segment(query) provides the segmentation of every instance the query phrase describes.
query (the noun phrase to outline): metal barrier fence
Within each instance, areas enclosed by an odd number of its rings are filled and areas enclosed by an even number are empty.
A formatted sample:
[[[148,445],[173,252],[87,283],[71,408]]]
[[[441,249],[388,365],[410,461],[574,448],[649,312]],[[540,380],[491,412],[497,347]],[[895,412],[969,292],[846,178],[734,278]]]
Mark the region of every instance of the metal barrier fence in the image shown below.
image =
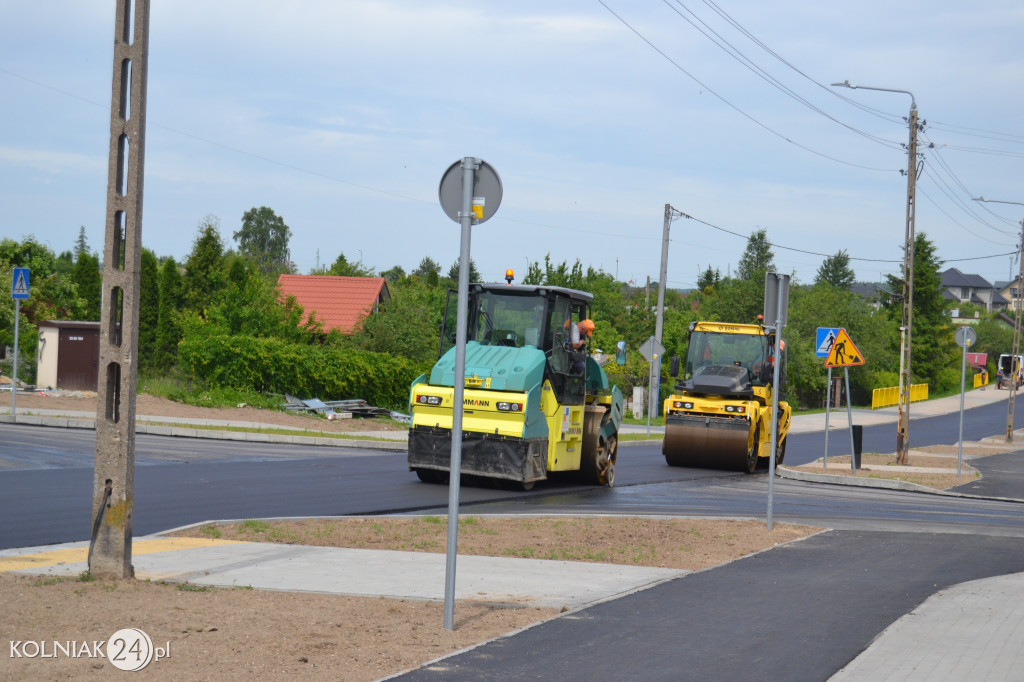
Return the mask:
[[[872,393],[872,409],[898,405],[900,397],[899,394],[899,387],[888,387],[886,388],[874,389]],[[916,385],[911,385],[909,393],[910,402],[916,402],[928,399],[929,384],[918,384]]]
[[[888,387],[872,390],[872,409],[899,405],[899,387]],[[910,403],[928,399],[928,385],[924,384],[910,385]],[[988,385],[988,372],[975,373],[973,380],[973,388],[977,389]]]

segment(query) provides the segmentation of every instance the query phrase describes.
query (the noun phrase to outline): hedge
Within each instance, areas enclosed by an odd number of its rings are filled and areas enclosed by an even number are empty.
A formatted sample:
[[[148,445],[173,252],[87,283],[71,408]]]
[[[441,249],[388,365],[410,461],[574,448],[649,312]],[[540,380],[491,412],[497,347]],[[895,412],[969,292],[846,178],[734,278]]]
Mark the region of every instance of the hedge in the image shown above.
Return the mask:
[[[180,366],[194,379],[210,386],[295,395],[301,398],[317,398],[327,401],[336,400],[363,399],[373,406],[405,409],[411,383],[423,370],[408,360],[384,354],[319,345],[300,345],[274,338],[220,335],[208,337],[185,337],[178,346]]]

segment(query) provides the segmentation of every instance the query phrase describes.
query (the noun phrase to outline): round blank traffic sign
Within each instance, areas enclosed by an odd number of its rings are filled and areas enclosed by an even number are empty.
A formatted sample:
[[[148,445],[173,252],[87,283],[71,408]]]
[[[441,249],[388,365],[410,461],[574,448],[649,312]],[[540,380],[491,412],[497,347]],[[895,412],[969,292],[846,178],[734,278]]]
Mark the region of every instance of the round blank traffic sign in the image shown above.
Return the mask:
[[[494,215],[500,204],[502,197],[502,185],[497,172],[486,162],[481,159],[476,159],[479,165],[474,174],[474,182],[472,208],[476,214],[472,224],[482,223]],[[439,187],[439,198],[443,210],[456,224],[461,222],[459,215],[462,209],[462,201],[463,159],[452,164],[444,174]]]
[[[958,346],[962,348],[965,347],[965,343],[968,347],[974,345],[977,339],[977,333],[972,327],[966,326],[960,326],[955,333],[955,340]]]

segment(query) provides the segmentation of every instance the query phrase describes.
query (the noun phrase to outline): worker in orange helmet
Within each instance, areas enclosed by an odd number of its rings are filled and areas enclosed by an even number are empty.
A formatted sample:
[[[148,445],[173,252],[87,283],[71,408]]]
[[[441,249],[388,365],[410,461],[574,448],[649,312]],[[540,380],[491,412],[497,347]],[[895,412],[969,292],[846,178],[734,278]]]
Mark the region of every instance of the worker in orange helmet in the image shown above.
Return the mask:
[[[570,334],[569,346],[572,351],[581,354],[585,352],[587,341],[593,334],[595,327],[593,320],[585,319],[574,325],[568,322]],[[585,367],[585,355],[580,355],[581,359],[574,360],[572,368],[573,373],[583,374]]]
[[[574,350],[581,350],[585,348],[588,339],[583,336],[592,337],[595,326],[594,322],[589,319],[585,319],[570,327],[570,344]]]

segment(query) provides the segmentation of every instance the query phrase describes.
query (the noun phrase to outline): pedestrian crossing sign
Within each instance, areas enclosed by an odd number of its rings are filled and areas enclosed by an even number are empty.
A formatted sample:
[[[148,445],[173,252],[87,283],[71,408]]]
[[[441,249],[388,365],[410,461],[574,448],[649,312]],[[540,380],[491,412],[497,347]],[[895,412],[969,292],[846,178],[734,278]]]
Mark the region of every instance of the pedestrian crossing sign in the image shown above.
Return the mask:
[[[844,328],[840,328],[826,358],[825,367],[846,367],[866,364],[863,356],[857,348]]]
[[[18,267],[13,268],[12,285],[12,299],[29,299],[29,279],[30,273],[29,268],[23,268]]]
[[[835,328],[817,327],[816,348],[816,356],[824,358],[828,356],[829,352],[834,344],[840,328]]]

